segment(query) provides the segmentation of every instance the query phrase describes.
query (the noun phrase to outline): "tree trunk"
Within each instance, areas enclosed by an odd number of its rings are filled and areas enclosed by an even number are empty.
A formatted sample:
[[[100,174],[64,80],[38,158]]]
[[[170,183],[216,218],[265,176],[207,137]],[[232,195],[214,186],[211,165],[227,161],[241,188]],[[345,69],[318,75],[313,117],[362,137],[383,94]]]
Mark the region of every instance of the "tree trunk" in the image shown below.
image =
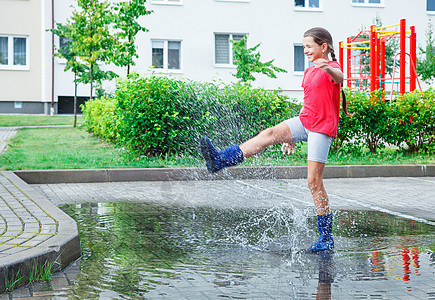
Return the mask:
[[[93,66],[91,63],[90,74],[90,100],[92,100],[93,86]]]
[[[127,67],[127,78],[130,73],[130,64],[128,64]],[[131,34],[129,34],[128,38],[128,42],[131,42]]]
[[[74,80],[75,87],[74,102],[74,125],[72,126],[76,127],[77,125],[77,88],[76,75],[75,73]]]

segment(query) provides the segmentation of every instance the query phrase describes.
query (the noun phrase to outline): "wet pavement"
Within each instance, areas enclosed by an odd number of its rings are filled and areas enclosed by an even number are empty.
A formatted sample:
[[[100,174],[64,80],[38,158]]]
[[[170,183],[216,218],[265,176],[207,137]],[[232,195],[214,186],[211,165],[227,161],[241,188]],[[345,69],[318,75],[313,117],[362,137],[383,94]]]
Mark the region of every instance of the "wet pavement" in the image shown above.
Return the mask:
[[[0,291],[4,292],[24,285],[41,275],[44,270],[57,270],[68,265],[80,256],[80,246],[76,222],[51,202],[24,182],[11,171],[0,171]]]
[[[77,221],[83,250],[81,261],[54,276],[43,294],[35,293],[31,285],[8,295],[3,299],[37,298],[41,296],[53,299],[252,299],[435,299],[435,219],[432,214],[435,210],[435,177],[403,177],[396,178],[328,179],[324,183],[329,194],[334,217],[335,252],[321,255],[311,254],[304,251],[316,237],[317,233],[312,199],[304,180],[245,180],[144,182],[32,185],[39,191]],[[54,284],[53,278],[57,280],[65,285]],[[67,273],[72,271],[74,278],[69,278]]]

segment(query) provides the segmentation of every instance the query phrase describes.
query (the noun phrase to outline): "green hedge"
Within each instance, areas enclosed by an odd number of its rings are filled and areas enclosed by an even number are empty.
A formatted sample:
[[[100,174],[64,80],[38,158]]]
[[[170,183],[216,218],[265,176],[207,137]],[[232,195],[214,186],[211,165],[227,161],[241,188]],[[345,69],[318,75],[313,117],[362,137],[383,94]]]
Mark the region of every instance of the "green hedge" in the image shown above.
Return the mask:
[[[138,155],[147,154],[159,155],[169,153],[182,153],[197,154],[198,150],[199,138],[205,134],[209,135],[219,147],[232,143],[239,143],[256,134],[260,131],[290,117],[298,114],[301,106],[281,93],[268,91],[258,88],[253,88],[248,85],[236,83],[228,85],[213,83],[202,83],[170,77],[153,76],[141,77],[136,74],[121,81],[118,85],[113,99],[102,98],[86,102],[83,108],[84,121],[89,131],[98,135],[132,151]]]
[[[117,116],[115,115],[116,109],[116,99],[101,97],[103,98],[95,98],[91,100],[85,102],[85,104],[81,106],[83,114],[84,120],[84,125],[87,127],[88,131],[93,133],[107,140],[112,142],[116,141],[118,132],[117,128],[118,120]]]
[[[371,94],[364,92],[350,90],[346,90],[349,111],[355,114],[351,117],[347,117],[341,111],[340,120],[340,124],[337,138],[334,142],[335,151],[341,147],[354,148],[367,147],[370,151],[375,153],[378,149],[390,145],[395,145],[409,150],[413,152],[421,152],[432,153],[435,149],[435,92],[432,88],[423,92],[417,91],[400,96],[396,96],[393,101],[385,101],[387,95],[383,92],[379,90]]]
[[[141,77],[134,74],[118,84],[114,98],[101,98],[86,102],[83,108],[84,122],[90,132],[130,150],[137,155],[149,154],[160,155],[168,153],[197,154],[199,138],[205,134],[211,137],[218,148],[233,143],[240,143],[261,131],[299,113],[301,105],[279,92],[266,90],[237,83],[226,85],[215,83],[205,83],[190,81],[172,77],[152,76]],[[374,153],[387,145],[394,145],[416,152],[435,153],[435,91],[430,89],[424,92],[415,92],[396,97],[392,102],[385,100],[387,95],[381,91],[370,93],[346,90],[349,111],[355,115],[347,118],[341,111],[339,130],[332,150],[360,150],[366,147]]]

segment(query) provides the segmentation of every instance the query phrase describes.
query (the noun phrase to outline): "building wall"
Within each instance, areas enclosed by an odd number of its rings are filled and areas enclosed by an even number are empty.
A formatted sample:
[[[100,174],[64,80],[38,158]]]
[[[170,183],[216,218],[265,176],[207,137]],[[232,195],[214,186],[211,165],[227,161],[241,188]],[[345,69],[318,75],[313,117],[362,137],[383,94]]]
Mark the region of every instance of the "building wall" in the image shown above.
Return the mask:
[[[380,17],[384,25],[397,24],[401,18],[406,18],[408,26],[412,25],[416,26],[418,42],[422,45],[425,41],[425,33],[431,16],[426,11],[426,1],[416,1],[411,4],[406,0],[385,1],[385,5],[381,7],[353,6],[351,0],[330,1],[323,0],[323,7],[322,11],[298,10],[293,7],[293,1],[275,0],[272,6],[265,7],[265,1],[255,0],[244,2],[218,1],[214,0],[204,1],[185,1],[181,6],[155,4],[151,3],[147,5],[155,12],[144,18],[144,24],[148,25],[150,31],[142,35],[138,42],[140,59],[136,68],[139,72],[143,72],[145,67],[151,65],[151,45],[150,40],[155,38],[176,39],[182,40],[182,53],[183,66],[181,75],[195,80],[208,81],[218,79],[228,82],[235,79],[231,74],[235,73],[235,68],[222,68],[214,65],[214,32],[243,33],[248,34],[248,48],[261,43],[259,50],[263,61],[275,59],[274,64],[287,70],[289,73],[279,73],[277,79],[270,79],[263,75],[256,75],[255,85],[271,89],[281,88],[290,92],[299,91],[296,95],[301,95],[301,85],[303,74],[294,72],[293,57],[294,44],[301,44],[303,33],[311,27],[319,26],[327,28],[331,33],[334,39],[336,53],[338,59],[338,42],[359,32],[362,26],[369,28],[376,16]]]
[[[2,0],[0,3],[0,35],[6,35],[23,36],[28,37],[29,67],[27,70],[10,70],[0,69],[0,83],[1,87],[0,96],[0,101],[6,102],[13,101],[20,101],[24,102],[35,101],[40,102],[44,100],[42,97],[42,84],[41,80],[42,68],[42,54],[41,33],[42,29],[41,18],[41,0],[24,0],[20,1],[14,0]]]
[[[204,81],[221,80],[225,82],[235,81],[235,66],[216,66],[214,62],[214,33],[235,33],[248,35],[248,48],[260,43],[259,49],[263,61],[275,59],[274,64],[288,71],[288,73],[279,73],[277,79],[272,79],[262,75],[257,75],[254,85],[270,89],[282,89],[291,96],[302,98],[301,84],[303,76],[302,72],[294,72],[294,44],[302,44],[302,35],[308,29],[315,26],[321,26],[327,28],[333,36],[338,58],[338,42],[358,32],[362,26],[369,28],[377,14],[381,19],[384,25],[397,24],[401,18],[406,18],[408,26],[412,25],[416,26],[418,45],[422,46],[425,42],[425,35],[431,15],[426,12],[426,0],[413,1],[403,0],[382,0],[383,4],[378,7],[356,6],[352,4],[352,0],[319,0],[323,9],[319,11],[295,9],[293,0],[277,0],[271,1],[249,0],[228,1],[218,0],[182,0],[181,5],[171,5],[157,4],[155,0],[149,0],[146,4],[147,8],[154,11],[151,15],[142,17],[140,21],[150,32],[139,32],[136,41],[139,57],[131,70],[143,74],[151,72],[151,41],[155,39],[174,40],[181,41],[181,70],[160,72],[153,70],[158,73],[179,75],[193,80]],[[52,100],[51,89],[52,78],[51,69],[51,33],[45,31],[51,27],[51,0],[0,0],[0,34],[17,34],[29,36],[30,52],[30,68],[26,71],[8,71],[0,70],[0,101],[33,101],[44,103],[44,113]],[[69,71],[64,73],[65,63],[55,57],[54,64],[54,102],[60,98],[74,95],[73,74]],[[65,23],[70,16],[75,0],[55,1],[55,22]],[[89,97],[89,86],[79,85],[78,96]],[[125,77],[125,69],[113,68],[121,77]],[[106,88],[113,90],[117,81],[105,84]],[[59,44],[59,38],[55,37],[55,46]]]

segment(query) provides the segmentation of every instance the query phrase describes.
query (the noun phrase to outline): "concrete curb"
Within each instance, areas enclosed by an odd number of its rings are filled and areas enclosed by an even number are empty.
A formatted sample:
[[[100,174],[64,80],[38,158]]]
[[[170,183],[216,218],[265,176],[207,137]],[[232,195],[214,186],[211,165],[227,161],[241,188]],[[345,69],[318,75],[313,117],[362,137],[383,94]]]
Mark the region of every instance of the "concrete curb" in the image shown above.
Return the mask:
[[[205,168],[152,168],[130,169],[106,169],[68,170],[35,170],[15,171],[14,173],[28,184],[84,183],[113,182],[140,181],[165,181],[204,180],[241,179],[266,179],[270,178],[283,179],[293,179],[306,178],[308,169],[304,166],[257,166],[255,167],[235,167],[226,169],[214,175],[209,174]],[[435,165],[346,165],[344,166],[326,166],[324,173],[324,178],[353,178],[376,177],[416,177],[435,176]]]
[[[17,279],[17,275],[22,278],[18,285],[21,286],[28,284],[31,270],[36,266],[40,267],[46,263],[53,263],[53,271],[61,269],[67,266],[73,261],[80,257],[81,253],[80,244],[77,226],[75,221],[17,176],[13,172],[3,171],[2,174],[14,185],[30,198],[36,202],[51,216],[58,222],[58,232],[48,239],[36,246],[23,251],[0,258],[0,293],[4,292],[6,287],[5,281],[12,282]]]

